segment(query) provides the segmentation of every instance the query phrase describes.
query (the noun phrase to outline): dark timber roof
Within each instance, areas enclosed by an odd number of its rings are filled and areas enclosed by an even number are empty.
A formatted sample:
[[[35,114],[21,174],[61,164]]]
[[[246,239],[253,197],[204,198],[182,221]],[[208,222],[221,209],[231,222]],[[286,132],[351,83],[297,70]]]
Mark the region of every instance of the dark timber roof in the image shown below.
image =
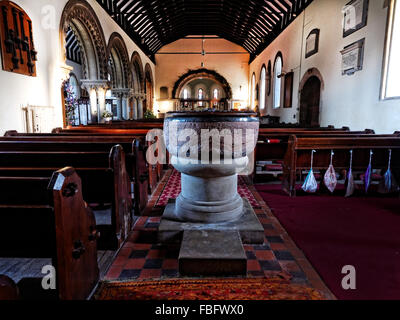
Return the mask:
[[[154,54],[165,45],[189,35],[196,35],[200,36],[215,35],[240,45],[250,53],[252,61],[260,53],[299,15],[313,0],[183,0],[96,0],[140,47],[150,57],[154,60]]]
[[[78,41],[74,33],[71,28],[68,28],[67,32],[66,41],[66,49],[67,59],[79,64],[81,64],[81,55],[80,46]]]

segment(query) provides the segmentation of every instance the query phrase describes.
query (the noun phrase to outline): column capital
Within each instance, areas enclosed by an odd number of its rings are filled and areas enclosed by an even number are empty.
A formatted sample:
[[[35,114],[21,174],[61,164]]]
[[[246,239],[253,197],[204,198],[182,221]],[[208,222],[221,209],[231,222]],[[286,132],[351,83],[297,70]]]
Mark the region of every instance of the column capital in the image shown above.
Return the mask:
[[[82,88],[87,90],[88,91],[93,89],[97,91],[100,89],[107,90],[110,88],[109,82],[105,80],[92,80],[82,79],[81,82],[81,86]]]
[[[129,98],[129,97],[131,94],[131,89],[127,88],[118,88],[116,89],[112,89],[112,94],[117,97],[122,98]]]

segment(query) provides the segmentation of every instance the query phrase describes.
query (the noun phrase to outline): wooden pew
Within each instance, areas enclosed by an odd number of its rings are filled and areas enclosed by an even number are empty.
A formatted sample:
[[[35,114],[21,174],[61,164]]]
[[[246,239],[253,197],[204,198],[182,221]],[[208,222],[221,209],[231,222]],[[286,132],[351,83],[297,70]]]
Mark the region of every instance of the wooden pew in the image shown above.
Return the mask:
[[[99,279],[99,271],[97,263],[97,233],[95,219],[92,211],[83,200],[81,180],[73,168],[69,167],[56,171],[52,176],[37,177],[35,172],[30,176],[31,170],[25,170],[26,177],[12,177],[13,171],[10,176],[0,176],[0,187],[2,191],[0,195],[0,257],[50,258],[56,270],[56,292],[59,299],[78,300],[87,299]],[[8,293],[12,295],[9,284]],[[7,280],[3,277],[3,281]]]
[[[29,134],[19,133],[16,131],[10,131],[6,132],[5,136],[6,137],[0,140],[7,141],[7,139],[18,138],[25,141],[36,140],[36,139],[45,140],[69,141],[73,141],[77,140],[82,141],[105,142],[109,142],[122,145],[128,158],[132,155],[132,141],[139,139],[141,143],[146,145],[144,151],[145,153],[151,142],[145,142],[145,138],[147,134],[148,130],[141,130],[139,133],[122,135],[114,132],[112,133],[94,133],[89,130],[85,133],[66,132],[51,134]],[[149,171],[148,177],[149,181],[148,186],[150,195],[154,192],[158,182],[162,179],[164,164],[159,163],[155,165],[146,164]],[[133,177],[134,168],[126,168],[130,174],[130,177]],[[127,159],[127,164],[133,163],[130,159]],[[146,156],[142,159],[146,160]]]
[[[282,170],[276,170],[275,168],[281,167],[279,165],[283,160],[287,150],[289,137],[293,134],[280,132],[276,133],[272,132],[268,134],[259,134],[258,141],[255,150],[255,154],[254,158],[255,162],[255,169],[258,162],[277,162],[278,164],[266,165],[275,170],[267,171],[267,173],[278,173]],[[309,130],[305,129],[304,131],[297,130],[291,132],[295,132],[297,137],[322,137],[359,136],[371,136],[375,132],[369,128],[363,131],[345,131],[339,130],[329,131]],[[257,178],[257,172],[254,172],[253,179]],[[386,135],[389,137],[393,135]]]
[[[26,171],[35,172],[39,176],[50,176],[52,172],[62,167],[71,166],[75,168],[83,182],[83,196],[93,209],[96,209],[96,218],[98,222],[98,228],[101,233],[99,241],[99,248],[103,250],[109,249],[114,250],[120,247],[127,237],[132,225],[132,211],[133,207],[131,197],[129,193],[130,187],[129,177],[126,171],[124,151],[120,145],[113,146],[110,150],[105,150],[103,144],[70,142],[28,141],[0,141],[0,175],[24,176]],[[111,213],[107,213],[104,209],[110,209]]]
[[[93,124],[89,124],[86,126],[79,126],[82,127],[105,128],[118,129],[132,129],[139,128],[143,129],[154,128],[162,128],[164,120],[165,119],[141,119],[139,120],[128,120],[122,121],[114,120],[110,123]],[[75,126],[72,126],[71,129],[76,128]]]
[[[163,171],[163,164],[149,165],[146,160],[146,153],[150,142],[146,143],[144,136],[120,135],[106,135],[88,134],[84,136],[82,134],[78,135],[69,135],[68,133],[60,134],[22,134],[15,131],[9,131],[6,137],[0,138],[0,141],[12,141],[16,142],[21,141],[27,141],[30,143],[46,141],[50,142],[67,143],[84,143],[89,142],[93,144],[92,148],[101,149],[101,144],[104,144],[105,149],[109,148],[116,144],[120,144],[123,148],[125,152],[126,158],[127,171],[133,184],[138,183],[139,188],[134,188],[135,191],[134,196],[135,201],[140,204],[134,208],[143,208],[143,204],[147,205],[148,193],[152,194],[162,177]],[[136,174],[136,166],[140,165],[140,180]],[[142,171],[144,167],[148,169],[148,174],[144,175]],[[141,215],[143,211],[134,210],[136,215]],[[139,154],[141,162],[136,159],[138,156],[134,154]],[[135,144],[137,140],[139,144]],[[148,182],[151,178],[151,183]],[[144,178],[148,181],[143,180]]]
[[[84,134],[107,135],[121,135],[140,136],[145,137],[150,129],[122,129],[100,128],[78,127],[74,128],[76,129],[65,129],[57,128],[52,131],[53,134],[70,134],[68,135],[75,134],[80,135]]]
[[[283,164],[283,186],[285,191],[291,196],[295,196],[296,192],[295,186],[296,182],[297,174],[303,170],[309,170],[311,161],[311,151],[315,149],[313,168],[316,170],[325,170],[329,167],[331,150],[335,152],[333,163],[336,170],[345,169],[349,169],[350,159],[350,150],[353,150],[353,170],[366,170],[369,164],[370,149],[374,151],[373,160],[373,169],[383,169],[387,168],[389,154],[388,150],[392,148],[392,169],[394,174],[398,175],[400,167],[400,137],[391,136],[391,137],[374,136],[368,137],[353,137],[349,136],[343,137],[297,137],[293,135],[289,138],[288,147]]]
[[[12,279],[4,275],[0,275],[0,301],[5,301],[5,300],[9,301],[13,301],[20,300],[20,296],[18,287]]]

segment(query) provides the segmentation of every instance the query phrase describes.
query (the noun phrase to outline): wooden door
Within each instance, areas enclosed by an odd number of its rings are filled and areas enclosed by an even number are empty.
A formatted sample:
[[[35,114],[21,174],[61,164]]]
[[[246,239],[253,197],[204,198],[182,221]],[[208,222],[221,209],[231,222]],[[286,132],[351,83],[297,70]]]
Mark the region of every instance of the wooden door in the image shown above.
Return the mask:
[[[300,105],[300,125],[306,127],[315,127],[319,126],[320,102],[320,98],[321,82],[317,77],[313,76],[308,79],[303,88],[301,92]]]

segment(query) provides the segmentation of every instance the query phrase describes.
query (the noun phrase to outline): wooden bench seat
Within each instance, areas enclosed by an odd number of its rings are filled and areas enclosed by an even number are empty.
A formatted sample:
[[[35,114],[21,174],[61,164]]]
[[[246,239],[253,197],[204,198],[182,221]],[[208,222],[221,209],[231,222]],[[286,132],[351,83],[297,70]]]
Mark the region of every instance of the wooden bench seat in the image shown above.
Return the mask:
[[[260,134],[258,140],[255,151],[255,167],[258,162],[263,162],[274,163],[278,162],[283,161],[288,147],[288,143],[290,134],[278,133],[273,133],[269,134]],[[319,131],[307,131],[295,134],[298,137],[333,137],[343,137],[347,136],[356,137],[369,137],[373,136],[378,137],[391,137],[400,136],[399,134],[374,135],[372,130],[367,129],[364,131],[344,131],[340,132],[336,131],[327,131],[322,133]]]
[[[335,154],[333,160],[333,165],[337,170],[342,169],[349,170],[350,160],[350,150],[353,150],[353,166],[354,170],[366,170],[369,164],[370,150],[374,152],[372,160],[373,169],[386,169],[388,164],[389,149],[392,149],[392,169],[394,174],[398,177],[400,166],[400,137],[395,136],[385,137],[387,136],[353,137],[349,136],[343,137],[301,137],[291,136],[289,140],[287,150],[283,164],[283,185],[284,189],[290,196],[294,196],[296,193],[295,183],[296,185],[297,174],[303,170],[309,170],[311,161],[311,151],[315,149],[313,167],[316,170],[326,170],[330,162],[331,149]]]
[[[148,195],[152,194],[163,175],[164,164],[160,164],[150,165],[146,160],[146,151],[151,142],[145,142],[145,135],[115,135],[107,134],[101,135],[89,133],[85,135],[80,134],[78,135],[66,133],[56,134],[21,134],[15,131],[9,131],[0,141],[29,141],[29,143],[34,143],[34,141],[55,141],[61,143],[75,143],[75,144],[88,142],[93,143],[92,149],[102,144],[109,148],[113,145],[120,144],[124,149],[126,157],[127,170],[133,184],[135,179],[136,166],[140,166],[140,170],[141,178],[136,180],[139,185],[139,190],[148,189],[148,194],[142,192],[135,194],[135,199],[137,199],[139,204],[136,208],[135,214],[139,215],[143,213],[143,209],[146,205],[148,200]],[[148,171],[147,178],[143,180],[143,172],[146,167]],[[136,159],[140,157],[143,162],[139,163]],[[144,153],[144,155],[138,155],[138,153]]]
[[[90,294],[97,283],[99,276],[99,271],[97,263],[97,232],[93,212],[84,202],[81,191],[81,181],[75,170],[71,167],[58,170],[51,176],[38,177],[32,176],[22,177],[0,176],[0,185],[2,192],[0,196],[0,257],[21,257],[48,258],[56,269],[57,285],[55,292],[58,299],[86,299]],[[37,290],[43,290],[38,285]],[[29,171],[24,172],[29,175]]]
[[[84,151],[83,145],[79,144],[75,147],[80,151],[61,151],[65,150],[75,150],[71,144],[37,142],[33,143],[0,141],[0,176],[26,176],[28,171],[30,175],[50,177],[52,172],[66,166],[73,166],[83,181],[82,193],[85,200],[95,209],[110,209],[111,219],[111,225],[98,225],[101,235],[98,248],[115,250],[120,247],[127,237],[132,224],[132,201],[129,193],[130,187],[129,177],[126,171],[124,151],[120,145],[114,146],[108,151]],[[100,146],[93,146],[94,150]]]

